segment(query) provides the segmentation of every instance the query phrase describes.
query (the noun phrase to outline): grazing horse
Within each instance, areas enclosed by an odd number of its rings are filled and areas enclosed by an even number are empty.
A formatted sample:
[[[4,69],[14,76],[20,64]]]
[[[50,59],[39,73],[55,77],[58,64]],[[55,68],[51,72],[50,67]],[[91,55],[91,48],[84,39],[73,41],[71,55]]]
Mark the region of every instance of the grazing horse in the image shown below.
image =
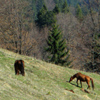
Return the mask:
[[[78,80],[80,80],[81,87],[82,89],[82,82],[86,82],[88,85],[87,89],[90,88],[90,84],[89,83],[91,79],[91,81],[93,90],[94,90],[94,86],[93,79],[88,76],[84,75],[79,72],[80,73],[77,73],[72,76],[71,77],[69,81],[70,82],[75,78],[77,78],[77,81],[76,82],[78,87]]]
[[[16,74],[19,75],[19,70],[24,77],[25,75],[24,69],[25,65],[24,67],[24,61],[22,60],[16,60],[14,64],[15,72],[15,76]]]

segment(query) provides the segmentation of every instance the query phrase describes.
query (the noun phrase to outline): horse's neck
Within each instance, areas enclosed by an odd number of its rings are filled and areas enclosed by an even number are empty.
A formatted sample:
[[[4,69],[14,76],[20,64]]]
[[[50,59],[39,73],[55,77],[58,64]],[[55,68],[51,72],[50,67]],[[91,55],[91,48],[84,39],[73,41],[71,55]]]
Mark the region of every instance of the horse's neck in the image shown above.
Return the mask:
[[[76,78],[76,73],[74,76],[73,74],[73,79]]]

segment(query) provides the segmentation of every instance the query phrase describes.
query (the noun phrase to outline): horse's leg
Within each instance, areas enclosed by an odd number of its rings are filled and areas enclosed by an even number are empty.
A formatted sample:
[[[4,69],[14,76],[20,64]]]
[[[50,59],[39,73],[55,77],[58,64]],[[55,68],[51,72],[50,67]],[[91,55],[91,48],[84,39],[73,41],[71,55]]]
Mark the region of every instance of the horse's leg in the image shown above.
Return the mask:
[[[17,70],[15,68],[15,76],[17,74]]]
[[[19,75],[19,70],[17,70],[17,75]]]
[[[18,72],[18,69],[16,65],[15,68],[15,76]]]
[[[22,76],[26,76],[25,75],[24,69],[23,71],[21,71]]]
[[[77,84],[78,87],[78,78],[76,82]]]
[[[88,79],[87,82],[88,85],[87,90],[89,88],[90,90],[90,85]]]
[[[82,81],[80,79],[81,89],[82,87]]]

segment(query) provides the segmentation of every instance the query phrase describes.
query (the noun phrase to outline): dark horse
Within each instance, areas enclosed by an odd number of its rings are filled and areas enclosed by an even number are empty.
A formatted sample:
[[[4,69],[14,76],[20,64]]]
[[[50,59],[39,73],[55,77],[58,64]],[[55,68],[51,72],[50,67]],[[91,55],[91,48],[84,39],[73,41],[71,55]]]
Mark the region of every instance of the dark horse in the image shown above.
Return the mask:
[[[72,76],[71,77],[69,81],[70,82],[75,78],[77,78],[77,81],[76,82],[78,87],[78,80],[80,80],[81,87],[82,89],[82,82],[86,82],[88,85],[87,89],[90,88],[90,84],[89,83],[91,79],[91,81],[93,90],[94,90],[94,86],[93,79],[88,76],[84,75],[79,72],[80,73],[77,73]]]
[[[19,70],[24,77],[25,75],[24,69],[25,65],[24,67],[24,61],[22,60],[16,60],[14,64],[15,72],[15,76],[16,74],[19,75]]]

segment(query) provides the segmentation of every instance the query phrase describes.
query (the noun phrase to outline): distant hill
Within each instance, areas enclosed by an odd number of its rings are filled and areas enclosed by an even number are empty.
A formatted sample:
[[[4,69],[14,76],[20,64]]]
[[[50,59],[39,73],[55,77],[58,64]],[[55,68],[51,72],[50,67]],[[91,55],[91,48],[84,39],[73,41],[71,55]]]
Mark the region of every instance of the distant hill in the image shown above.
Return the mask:
[[[0,100],[100,100],[100,75],[92,73],[82,72],[83,73],[93,78],[95,86],[95,90],[94,91],[90,90],[87,90],[91,93],[90,94],[83,92],[80,87],[76,87],[76,80],[74,80],[70,83],[73,83],[71,84],[67,82],[71,76],[77,72],[78,72],[78,70],[74,70],[72,69],[66,68],[52,64],[44,62],[45,61],[37,60],[37,59],[26,56],[21,55],[2,49],[0,49]],[[23,59],[25,62],[25,70],[26,76],[24,77],[20,75],[19,76],[15,75],[14,70],[14,63],[16,59]],[[85,83],[83,83],[83,88],[87,89],[87,84]],[[67,90],[72,90],[75,92],[73,93]]]

